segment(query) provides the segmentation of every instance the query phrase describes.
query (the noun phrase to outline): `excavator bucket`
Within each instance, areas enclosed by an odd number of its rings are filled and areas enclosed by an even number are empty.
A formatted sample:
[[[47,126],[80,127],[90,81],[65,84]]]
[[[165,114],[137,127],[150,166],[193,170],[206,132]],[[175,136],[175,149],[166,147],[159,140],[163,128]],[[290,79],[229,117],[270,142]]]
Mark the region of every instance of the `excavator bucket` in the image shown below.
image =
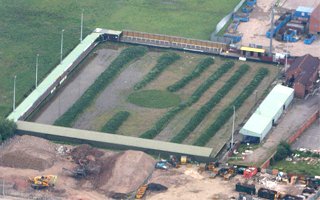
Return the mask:
[[[49,187],[53,187],[55,184],[57,180],[57,176],[55,175],[48,175],[44,176],[37,176],[32,179],[33,178],[29,178],[29,180],[31,183],[31,187],[35,189],[44,189]]]

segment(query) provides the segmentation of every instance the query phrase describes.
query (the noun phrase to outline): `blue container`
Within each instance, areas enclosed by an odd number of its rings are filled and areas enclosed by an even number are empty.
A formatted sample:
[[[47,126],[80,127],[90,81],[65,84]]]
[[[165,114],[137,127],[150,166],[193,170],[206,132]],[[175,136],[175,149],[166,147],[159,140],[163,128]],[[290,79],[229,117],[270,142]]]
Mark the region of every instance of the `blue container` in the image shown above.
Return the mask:
[[[305,18],[310,19],[311,14],[313,10],[313,8],[307,7],[299,6],[296,10],[293,15],[294,15],[294,18]]]
[[[248,13],[252,12],[253,8],[254,7],[250,6],[246,5],[247,6],[242,7],[242,12],[247,13]]]
[[[241,22],[248,22],[249,20],[249,14],[247,13],[234,13],[233,16],[234,21],[235,20],[239,20]]]
[[[254,6],[256,4],[256,0],[247,0],[246,3],[248,6]]]
[[[304,44],[305,44],[309,45],[313,43],[314,40],[316,40],[316,36],[315,35],[312,35],[308,36],[306,39],[305,37]]]

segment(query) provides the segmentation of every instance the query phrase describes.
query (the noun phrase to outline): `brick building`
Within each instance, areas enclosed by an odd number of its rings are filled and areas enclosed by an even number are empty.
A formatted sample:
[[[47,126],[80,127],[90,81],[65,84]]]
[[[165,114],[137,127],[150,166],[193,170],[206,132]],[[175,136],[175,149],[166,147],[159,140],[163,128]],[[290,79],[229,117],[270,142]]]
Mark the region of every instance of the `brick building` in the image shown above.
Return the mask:
[[[313,91],[314,87],[314,85],[319,76],[318,72],[320,69],[320,59],[316,57],[314,57],[309,54],[296,58],[292,63],[286,72],[286,79],[287,83],[289,86],[294,88],[295,94],[296,97],[303,98],[309,93]]]
[[[312,12],[310,18],[309,33],[314,34],[320,34],[320,3]]]

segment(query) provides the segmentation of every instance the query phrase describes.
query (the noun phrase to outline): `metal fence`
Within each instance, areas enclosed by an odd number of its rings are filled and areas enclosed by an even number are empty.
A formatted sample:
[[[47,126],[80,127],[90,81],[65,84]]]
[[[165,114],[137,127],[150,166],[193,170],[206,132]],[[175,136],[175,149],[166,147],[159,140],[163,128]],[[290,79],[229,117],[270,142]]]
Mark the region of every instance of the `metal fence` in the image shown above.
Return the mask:
[[[217,33],[220,32],[220,31],[228,22],[231,18],[233,14],[234,13],[238,11],[241,6],[242,6],[245,1],[246,0],[241,0],[238,5],[234,8],[234,10],[227,15],[221,20],[220,21],[216,26],[215,30],[211,35],[210,40],[213,41],[215,40],[213,40]]]

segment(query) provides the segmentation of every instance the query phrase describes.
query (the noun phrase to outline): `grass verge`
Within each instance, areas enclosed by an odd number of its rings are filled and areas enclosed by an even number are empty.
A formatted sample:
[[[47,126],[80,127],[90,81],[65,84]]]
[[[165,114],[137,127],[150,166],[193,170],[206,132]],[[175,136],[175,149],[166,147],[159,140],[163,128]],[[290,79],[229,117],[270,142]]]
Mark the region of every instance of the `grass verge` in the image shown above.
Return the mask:
[[[277,163],[272,166],[275,170],[276,169],[290,173],[302,175],[316,176],[320,174],[320,165],[319,161],[317,164],[308,164],[308,162],[302,161],[295,162],[282,160],[283,161],[275,162]]]

